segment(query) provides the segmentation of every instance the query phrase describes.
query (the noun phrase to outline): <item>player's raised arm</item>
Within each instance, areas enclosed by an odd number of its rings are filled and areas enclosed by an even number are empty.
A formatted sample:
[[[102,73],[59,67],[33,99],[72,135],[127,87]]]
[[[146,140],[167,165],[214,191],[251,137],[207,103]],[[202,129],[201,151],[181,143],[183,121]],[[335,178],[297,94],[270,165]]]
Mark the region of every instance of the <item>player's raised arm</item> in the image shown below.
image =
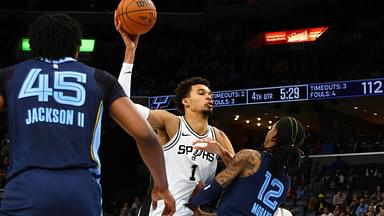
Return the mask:
[[[125,45],[125,49],[124,60],[118,79],[119,82],[122,86],[128,96],[129,97],[130,97],[131,87],[131,78],[134,60],[136,49],[138,45],[139,37],[138,35],[132,35],[125,32],[122,28],[120,19],[118,19],[115,11],[114,16],[114,24],[116,29],[119,33]]]
[[[126,48],[125,51],[124,62],[129,64],[133,64],[134,62],[135,52],[138,45],[139,37],[139,35],[134,35],[126,33],[121,27],[121,22],[116,16],[116,14],[114,14],[114,22],[116,30],[119,32],[124,42]]]
[[[124,60],[118,79],[126,94],[130,97],[131,89],[131,79],[132,71],[136,49],[138,45],[139,36],[130,34],[122,29],[121,22],[117,17],[115,12],[114,17],[114,22],[116,31],[118,31],[126,47],[125,51]],[[149,108],[139,104],[135,104],[135,106],[140,115],[149,122],[153,129],[157,130],[166,131],[170,134],[175,134],[178,126],[178,120],[177,116],[167,111],[163,110],[150,110]]]

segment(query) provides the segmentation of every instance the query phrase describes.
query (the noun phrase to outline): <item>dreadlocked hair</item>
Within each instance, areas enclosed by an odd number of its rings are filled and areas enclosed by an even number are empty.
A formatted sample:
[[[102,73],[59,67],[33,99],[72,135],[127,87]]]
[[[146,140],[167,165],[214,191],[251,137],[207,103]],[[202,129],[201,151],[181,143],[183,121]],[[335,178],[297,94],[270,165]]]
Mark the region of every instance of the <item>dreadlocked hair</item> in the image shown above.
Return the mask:
[[[185,113],[184,104],[183,106],[182,100],[183,98],[188,97],[193,85],[201,84],[207,86],[209,89],[210,85],[210,82],[207,80],[201,77],[192,77],[183,81],[178,84],[175,90],[175,96],[174,100],[176,107],[180,114],[184,115]]]
[[[269,150],[272,154],[272,158],[270,164],[270,168],[273,176],[278,176],[281,172],[284,167],[286,168],[289,174],[291,174],[299,168],[299,163],[301,155],[301,151],[299,147],[304,143],[305,131],[303,125],[293,117],[283,117],[276,123],[277,135],[276,144]]]
[[[34,57],[40,57],[55,60],[61,59],[67,57],[74,57],[75,53],[80,49],[82,33],[80,25],[76,20],[64,14],[48,14],[39,17],[32,23],[29,29],[30,45],[32,53]]]

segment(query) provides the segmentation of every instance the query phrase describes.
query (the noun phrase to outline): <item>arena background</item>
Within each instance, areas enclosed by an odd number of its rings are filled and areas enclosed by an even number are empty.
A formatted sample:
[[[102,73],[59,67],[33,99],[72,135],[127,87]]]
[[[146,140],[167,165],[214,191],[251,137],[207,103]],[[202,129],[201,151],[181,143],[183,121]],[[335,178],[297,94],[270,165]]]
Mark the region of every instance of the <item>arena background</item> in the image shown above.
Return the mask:
[[[169,100],[177,83],[186,78],[197,75],[207,78],[211,81],[213,91],[217,92],[217,105],[211,122],[225,131],[234,145],[236,151],[243,148],[259,148],[268,127],[283,115],[293,115],[304,123],[307,129],[306,145],[303,149],[307,156],[303,161],[303,168],[295,174],[289,197],[284,205],[296,215],[319,215],[320,201],[336,215],[338,211],[346,212],[347,206],[356,207],[361,197],[375,210],[383,205],[384,123],[383,83],[384,79],[384,13],[380,1],[360,0],[353,1],[329,0],[201,0],[192,1],[157,0],[158,21],[154,29],[141,37],[136,56],[133,79],[133,98],[136,102],[151,106],[161,105],[172,110],[172,105],[153,101]],[[123,58],[124,45],[113,26],[113,12],[119,1],[85,0],[50,1],[46,0],[0,1],[0,67],[11,65],[29,57],[31,53],[20,50],[20,40],[26,36],[27,26],[36,16],[53,11],[65,12],[78,19],[84,29],[84,38],[95,39],[94,52],[80,54],[80,60],[88,64],[105,70],[117,77]],[[135,197],[142,199],[146,193],[148,174],[141,161],[132,139],[127,135],[106,115],[104,121],[101,150],[104,215],[119,215],[126,202],[130,209]],[[307,29],[315,27],[328,27],[316,41],[266,45],[264,33]],[[319,88],[352,83],[358,87],[347,92],[336,91],[334,97],[305,98],[304,90],[308,94],[313,83]],[[7,151],[6,120],[3,112],[1,116],[1,184],[3,187],[7,163]],[[273,92],[275,99],[256,102],[244,101],[234,95],[248,90],[262,94]],[[297,91],[301,91],[300,102],[292,99],[283,100],[281,91]],[[341,208],[333,202],[334,195],[339,189],[347,196]],[[214,203],[205,209],[214,211]],[[375,202],[377,186],[380,192]]]

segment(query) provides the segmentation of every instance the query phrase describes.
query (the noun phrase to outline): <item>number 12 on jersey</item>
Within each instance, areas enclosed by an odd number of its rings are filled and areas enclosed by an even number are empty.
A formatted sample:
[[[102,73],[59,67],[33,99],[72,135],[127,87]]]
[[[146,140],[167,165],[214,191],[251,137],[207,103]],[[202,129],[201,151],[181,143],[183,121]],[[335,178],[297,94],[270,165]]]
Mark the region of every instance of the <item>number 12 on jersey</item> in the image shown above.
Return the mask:
[[[284,191],[284,186],[281,181],[280,181],[276,178],[271,179],[272,177],[271,173],[267,171],[265,175],[265,180],[258,194],[257,198],[261,201],[271,209],[275,210],[277,207],[278,202],[276,200],[280,198],[282,195]],[[267,191],[268,186],[274,187],[268,190]]]

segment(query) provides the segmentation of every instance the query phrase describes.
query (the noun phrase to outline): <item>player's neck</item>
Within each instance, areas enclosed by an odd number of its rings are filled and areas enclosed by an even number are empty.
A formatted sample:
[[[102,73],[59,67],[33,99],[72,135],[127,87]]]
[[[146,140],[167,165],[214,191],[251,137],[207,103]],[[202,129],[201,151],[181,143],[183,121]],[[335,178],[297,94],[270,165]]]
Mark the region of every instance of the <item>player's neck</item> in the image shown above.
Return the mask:
[[[208,129],[208,117],[204,115],[201,113],[190,112],[186,112],[184,116],[184,117],[191,128],[197,133],[201,135],[206,134]]]

